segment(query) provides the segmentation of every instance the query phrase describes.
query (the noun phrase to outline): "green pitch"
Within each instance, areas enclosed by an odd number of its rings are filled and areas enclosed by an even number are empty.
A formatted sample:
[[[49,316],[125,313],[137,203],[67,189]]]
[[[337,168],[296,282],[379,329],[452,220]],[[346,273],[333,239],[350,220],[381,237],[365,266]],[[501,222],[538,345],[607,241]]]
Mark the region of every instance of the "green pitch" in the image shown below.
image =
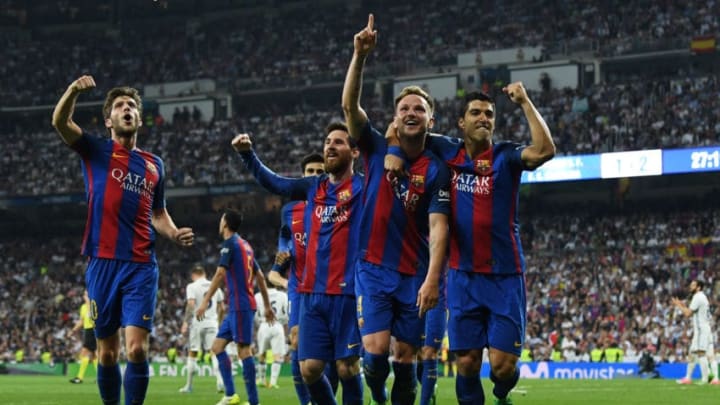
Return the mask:
[[[720,404],[720,386],[680,386],[671,380],[618,379],[614,380],[521,380],[517,390],[527,391],[525,395],[516,392],[511,395],[515,404],[551,405],[631,404],[635,405],[686,404],[698,405]],[[81,385],[70,384],[67,377],[45,376],[0,376],[0,404],[5,405],[96,405],[101,403],[92,377]],[[214,392],[214,378],[196,378],[193,394],[180,394],[176,391],[184,384],[184,378],[157,377],[151,379],[149,391],[145,403],[151,405],[215,404],[222,396]],[[258,388],[262,405],[295,405],[297,402],[290,377],[283,377],[280,381],[280,389]],[[439,378],[438,405],[456,404],[454,392],[454,378]],[[246,399],[241,379],[235,378],[241,398]],[[491,390],[491,382],[483,380],[486,393]],[[493,405],[492,399],[489,395],[486,404]]]

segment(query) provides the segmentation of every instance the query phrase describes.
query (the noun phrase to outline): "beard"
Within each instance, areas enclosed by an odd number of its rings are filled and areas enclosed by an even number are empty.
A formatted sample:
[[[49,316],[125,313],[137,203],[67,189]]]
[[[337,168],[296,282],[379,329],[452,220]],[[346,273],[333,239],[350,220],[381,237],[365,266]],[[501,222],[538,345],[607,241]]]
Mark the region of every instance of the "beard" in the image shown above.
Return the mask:
[[[129,125],[122,117],[112,120],[113,127],[112,128],[116,136],[129,138],[133,136],[137,133],[139,126],[139,120],[133,119]]]
[[[345,157],[338,157],[331,161],[326,158],[324,163],[326,172],[334,175],[338,175],[343,173],[347,170],[349,163],[350,165],[350,160]]]

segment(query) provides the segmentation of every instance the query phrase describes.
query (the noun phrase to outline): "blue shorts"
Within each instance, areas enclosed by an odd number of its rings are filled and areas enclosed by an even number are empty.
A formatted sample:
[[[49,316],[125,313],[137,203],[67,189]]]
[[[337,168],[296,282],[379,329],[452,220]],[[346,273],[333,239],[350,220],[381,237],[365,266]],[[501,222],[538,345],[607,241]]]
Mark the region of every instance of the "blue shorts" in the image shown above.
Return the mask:
[[[346,295],[306,294],[300,294],[301,310],[299,321],[299,331],[298,356],[299,360],[314,359],[328,362],[360,355],[361,339],[358,329],[355,309],[356,305],[355,297]]]
[[[244,310],[242,311],[229,311],[225,317],[217,333],[217,337],[225,340],[234,342],[241,345],[250,345],[253,341],[253,323],[255,311],[251,310]]]
[[[524,342],[526,321],[526,295],[524,275],[492,275],[450,270],[448,274],[448,305],[449,311],[448,334],[451,351],[478,349],[488,347],[519,356]]]
[[[420,317],[417,305],[417,293],[425,277],[407,275],[358,259],[356,267],[356,276],[357,316],[361,335],[365,336],[374,333],[387,330],[399,341],[410,344],[415,347],[420,347],[425,324],[425,317]]]
[[[423,336],[423,347],[431,347],[437,350],[441,349],[442,341],[444,337],[447,324],[447,312],[446,289],[446,283],[443,276],[440,282],[440,293],[437,306],[427,312],[425,322],[425,330]]]
[[[85,279],[90,301],[90,313],[95,323],[95,336],[100,339],[104,339],[116,333],[120,327],[135,326],[151,330],[155,310],[158,285],[158,267],[156,263],[143,263],[112,259],[90,258],[88,263]]]
[[[296,292],[297,293],[288,293],[288,312],[289,317],[288,324],[288,329],[290,329],[297,325],[298,325],[300,309],[300,294]]]

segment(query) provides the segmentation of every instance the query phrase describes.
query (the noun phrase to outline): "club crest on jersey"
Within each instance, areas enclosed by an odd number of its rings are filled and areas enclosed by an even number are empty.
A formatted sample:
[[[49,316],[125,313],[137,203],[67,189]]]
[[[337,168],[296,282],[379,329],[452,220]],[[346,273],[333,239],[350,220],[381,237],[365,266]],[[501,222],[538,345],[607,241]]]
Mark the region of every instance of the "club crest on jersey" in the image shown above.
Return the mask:
[[[344,202],[350,199],[351,195],[351,192],[348,190],[343,190],[338,193],[338,200],[342,202]]]
[[[154,164],[150,162],[146,162],[146,166],[147,170],[155,175],[158,173],[155,164]]]
[[[410,181],[413,186],[418,188],[423,186],[424,184],[425,177],[422,175],[412,175]]]
[[[487,172],[489,172],[491,167],[490,160],[485,159],[481,159],[476,162],[476,170],[481,174],[487,174]]]

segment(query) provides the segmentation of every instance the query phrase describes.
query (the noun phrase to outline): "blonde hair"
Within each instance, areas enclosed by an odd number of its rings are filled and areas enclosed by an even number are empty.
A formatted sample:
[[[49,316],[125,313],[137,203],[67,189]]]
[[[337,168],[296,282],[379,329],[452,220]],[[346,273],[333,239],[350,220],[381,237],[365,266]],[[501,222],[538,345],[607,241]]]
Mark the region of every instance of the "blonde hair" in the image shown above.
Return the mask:
[[[423,89],[419,86],[415,85],[404,87],[399,94],[395,99],[394,103],[396,110],[399,103],[405,96],[410,95],[416,95],[426,100],[430,108],[430,116],[434,115],[435,104],[433,98]]]

